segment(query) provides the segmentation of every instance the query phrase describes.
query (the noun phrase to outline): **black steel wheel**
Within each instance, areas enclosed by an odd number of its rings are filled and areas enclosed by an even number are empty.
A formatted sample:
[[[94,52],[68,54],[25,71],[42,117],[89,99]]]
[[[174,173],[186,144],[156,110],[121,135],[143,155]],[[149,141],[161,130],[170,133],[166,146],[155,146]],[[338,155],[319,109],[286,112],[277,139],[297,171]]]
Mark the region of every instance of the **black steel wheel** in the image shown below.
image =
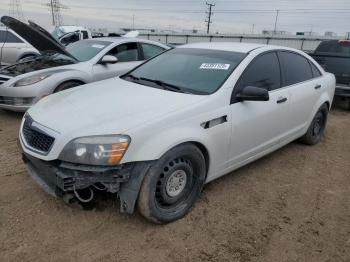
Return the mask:
[[[204,184],[206,175],[206,168],[205,159],[201,151],[195,145],[189,144],[183,144],[169,151],[152,166],[144,179],[140,192],[138,202],[138,208],[140,213],[149,220],[156,223],[168,223],[183,217],[188,211],[198,197]]]
[[[312,121],[309,127],[307,133],[299,140],[304,143],[310,145],[314,145],[318,143],[322,138],[323,137],[327,121],[328,113],[328,106],[324,103],[317,112]]]

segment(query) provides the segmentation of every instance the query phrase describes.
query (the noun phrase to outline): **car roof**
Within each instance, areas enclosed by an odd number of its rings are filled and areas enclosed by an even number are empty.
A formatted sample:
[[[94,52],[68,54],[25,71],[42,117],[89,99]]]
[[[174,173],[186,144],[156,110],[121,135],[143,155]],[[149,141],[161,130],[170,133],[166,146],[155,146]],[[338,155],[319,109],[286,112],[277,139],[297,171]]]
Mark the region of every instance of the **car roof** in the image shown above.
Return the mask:
[[[145,39],[136,38],[126,37],[122,37],[116,36],[118,37],[99,37],[91,39],[86,39],[89,40],[106,41],[108,41],[113,43],[130,42],[145,42],[156,43],[160,44],[162,43],[147,40]]]
[[[226,51],[237,52],[246,53],[250,52],[255,49],[263,47],[267,47],[267,45],[261,44],[246,43],[234,42],[209,42],[205,43],[196,43],[188,44],[177,47],[178,48],[189,48],[208,49]]]
[[[169,49],[170,49],[170,47],[160,42],[148,40],[147,39],[128,37],[96,37],[98,38],[86,39],[81,41],[88,41],[86,40],[95,41],[106,41],[112,43],[110,44],[114,44],[132,42],[140,42],[152,44],[157,45],[164,48]]]

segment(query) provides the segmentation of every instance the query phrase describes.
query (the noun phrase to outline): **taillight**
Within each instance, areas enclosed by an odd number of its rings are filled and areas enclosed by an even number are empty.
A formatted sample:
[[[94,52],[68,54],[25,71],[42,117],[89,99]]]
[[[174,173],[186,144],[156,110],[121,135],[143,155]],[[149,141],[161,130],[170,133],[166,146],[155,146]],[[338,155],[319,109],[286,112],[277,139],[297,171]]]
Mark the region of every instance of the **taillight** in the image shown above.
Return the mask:
[[[350,46],[350,40],[339,40],[338,43],[339,45],[346,46]]]

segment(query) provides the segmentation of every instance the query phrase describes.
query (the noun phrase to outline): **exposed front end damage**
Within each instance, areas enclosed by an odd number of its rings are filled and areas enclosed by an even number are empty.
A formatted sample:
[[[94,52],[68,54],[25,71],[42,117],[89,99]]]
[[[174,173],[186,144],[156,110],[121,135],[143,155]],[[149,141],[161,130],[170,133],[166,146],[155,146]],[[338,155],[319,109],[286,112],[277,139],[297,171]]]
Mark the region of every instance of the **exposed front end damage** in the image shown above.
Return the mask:
[[[80,165],[72,164],[60,161],[44,161],[22,152],[23,160],[31,177],[48,193],[56,197],[62,198],[65,202],[70,203],[76,201],[83,203],[91,202],[94,198],[94,192],[100,190],[117,195],[120,201],[120,211],[123,213],[133,214],[134,208],[143,179],[151,164],[150,162],[143,162],[123,164],[113,167],[101,167]]]

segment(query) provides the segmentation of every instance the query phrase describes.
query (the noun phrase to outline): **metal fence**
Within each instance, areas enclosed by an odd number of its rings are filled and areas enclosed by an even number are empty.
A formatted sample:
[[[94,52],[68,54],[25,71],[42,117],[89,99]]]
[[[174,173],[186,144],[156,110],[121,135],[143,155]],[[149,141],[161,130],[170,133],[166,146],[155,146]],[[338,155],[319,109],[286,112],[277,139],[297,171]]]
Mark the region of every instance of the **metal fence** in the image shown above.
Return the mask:
[[[255,43],[284,46],[299,49],[305,51],[313,51],[318,46],[321,41],[333,39],[341,39],[336,37],[332,38],[327,37],[305,36],[288,36],[254,35],[221,35],[213,34],[215,35],[189,34],[173,34],[151,33],[141,33],[139,37],[142,38],[157,41],[168,44],[178,45],[190,43],[203,42],[232,42]]]

